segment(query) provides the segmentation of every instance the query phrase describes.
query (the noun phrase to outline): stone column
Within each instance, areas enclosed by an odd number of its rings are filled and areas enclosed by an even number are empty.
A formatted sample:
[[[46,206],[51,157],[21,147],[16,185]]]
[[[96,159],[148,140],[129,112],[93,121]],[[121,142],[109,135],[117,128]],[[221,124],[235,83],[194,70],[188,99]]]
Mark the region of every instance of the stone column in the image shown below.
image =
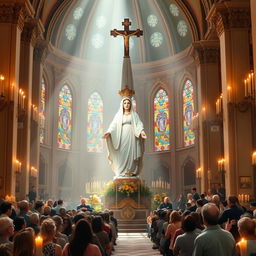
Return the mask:
[[[243,193],[244,194],[252,194],[252,188],[242,189],[239,183],[240,176],[248,176],[252,177],[251,159],[252,143],[251,114],[250,103],[244,100],[245,95],[243,82],[250,69],[249,45],[250,12],[249,5],[249,1],[230,1],[214,4],[207,18],[211,25],[215,27],[220,41],[222,90],[223,96],[223,119],[224,141],[224,152],[226,176],[226,183],[227,195]],[[228,85],[232,88],[228,92]]]
[[[0,73],[6,77],[3,83],[5,89],[4,94],[5,105],[1,101],[0,118],[1,127],[0,132],[0,138],[1,142],[0,147],[0,196],[11,195],[15,196],[15,171],[18,171],[18,167],[16,163],[17,139],[17,106],[18,100],[19,80],[20,58],[20,39],[24,24],[24,19],[31,7],[29,0],[12,0],[6,1],[0,0],[0,32],[2,36],[0,44],[0,54],[1,58],[0,63]]]
[[[204,40],[193,43],[193,54],[196,61],[197,69],[197,88],[198,100],[199,122],[198,132],[200,157],[201,177],[201,191],[206,191],[210,186],[211,180],[214,183],[222,183],[218,173],[217,160],[222,155],[222,129],[220,121],[216,119],[215,103],[220,94],[221,81],[220,77],[219,54],[219,41],[202,41]]]
[[[255,0],[251,0],[250,2],[251,12],[251,27],[252,25],[251,29],[252,33],[253,51],[253,57],[254,67],[254,71],[256,70],[255,65],[256,67],[256,32],[255,34],[256,28],[256,2]]]
[[[39,134],[39,130],[40,126],[39,122],[40,100],[40,96],[41,86],[43,74],[43,65],[48,52],[48,42],[42,40],[38,40],[35,47],[34,52],[33,72],[32,91],[32,104],[36,106],[38,110],[38,115],[37,120],[31,120],[31,136],[30,145],[31,149],[30,154],[30,165],[34,167],[37,171],[37,173],[31,173],[30,178],[30,186],[38,186],[39,166],[40,141]],[[41,25],[41,29],[43,32],[43,28]]]
[[[31,131],[32,125],[31,121],[33,108],[32,107],[32,85],[33,63],[33,53],[35,44],[38,36],[41,32],[39,29],[39,20],[30,18],[26,18],[24,29],[21,36],[21,49],[20,72],[20,87],[23,91],[26,97],[24,103],[24,109],[22,115],[19,115],[18,144],[18,149],[17,153],[22,162],[21,173],[17,177],[17,183],[18,181],[17,188],[18,188],[17,195],[20,199],[25,198],[25,195],[28,194],[29,188],[29,176],[31,172],[32,165],[35,168],[30,162],[30,151],[31,147],[30,143],[31,137]]]

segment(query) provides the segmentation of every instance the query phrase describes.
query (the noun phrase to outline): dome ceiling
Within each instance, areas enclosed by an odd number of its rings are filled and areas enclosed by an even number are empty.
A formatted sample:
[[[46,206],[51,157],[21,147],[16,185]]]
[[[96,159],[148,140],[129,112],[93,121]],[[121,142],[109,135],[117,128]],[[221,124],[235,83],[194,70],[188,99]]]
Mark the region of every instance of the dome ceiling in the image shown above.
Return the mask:
[[[134,30],[138,28],[143,29],[143,36],[139,38],[135,37],[130,37],[130,55],[133,63],[140,63],[160,60],[176,54],[187,48],[193,40],[191,28],[187,18],[179,5],[173,0],[94,0],[81,0],[73,4],[66,6],[66,10],[61,13],[56,20],[51,33],[51,42],[56,47],[72,56],[75,56],[87,60],[105,62],[112,62],[123,56],[123,38],[119,36],[115,38],[110,36],[110,30],[115,29],[123,29],[121,23],[125,18],[129,18],[132,23],[129,29]]]

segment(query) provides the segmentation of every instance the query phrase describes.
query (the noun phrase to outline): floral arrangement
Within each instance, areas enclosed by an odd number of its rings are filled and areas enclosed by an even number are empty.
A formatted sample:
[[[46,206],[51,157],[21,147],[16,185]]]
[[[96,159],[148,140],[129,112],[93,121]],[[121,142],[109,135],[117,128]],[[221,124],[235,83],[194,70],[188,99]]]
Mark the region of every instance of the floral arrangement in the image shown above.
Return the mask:
[[[138,192],[140,192],[140,196],[151,196],[152,194],[149,188],[145,183],[146,182],[141,182],[141,184],[142,185],[138,186],[137,182],[131,181],[133,180],[129,181],[125,180],[125,181],[118,183],[115,184],[113,181],[108,182],[106,186],[106,188],[104,194],[105,197],[115,197],[116,195],[120,198],[129,197],[134,197],[134,198],[138,196]]]
[[[156,210],[163,201],[164,199],[167,195],[164,191],[163,193],[159,194],[158,193],[153,195],[153,197],[152,210]]]
[[[99,212],[102,211],[102,202],[100,196],[99,196],[95,194],[94,195],[90,195],[87,201],[91,206],[94,210]]]
[[[133,193],[137,192],[138,190],[137,184],[134,182],[126,182],[126,181],[123,183],[118,185],[117,187],[117,191],[122,193],[126,193],[127,195],[128,196]]]

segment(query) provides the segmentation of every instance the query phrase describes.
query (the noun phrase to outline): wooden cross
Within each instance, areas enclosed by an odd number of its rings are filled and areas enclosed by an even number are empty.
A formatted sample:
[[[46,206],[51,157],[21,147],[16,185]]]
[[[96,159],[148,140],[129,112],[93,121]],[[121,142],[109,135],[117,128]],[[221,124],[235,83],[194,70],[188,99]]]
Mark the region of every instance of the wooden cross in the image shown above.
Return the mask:
[[[124,25],[124,30],[119,30],[115,29],[110,31],[110,35],[114,36],[115,37],[121,35],[119,36],[123,36],[124,40],[124,57],[129,57],[129,39],[131,36],[135,36],[139,37],[143,35],[143,31],[139,29],[135,30],[129,30],[129,25],[130,27],[131,23],[127,17],[122,23],[123,27]]]

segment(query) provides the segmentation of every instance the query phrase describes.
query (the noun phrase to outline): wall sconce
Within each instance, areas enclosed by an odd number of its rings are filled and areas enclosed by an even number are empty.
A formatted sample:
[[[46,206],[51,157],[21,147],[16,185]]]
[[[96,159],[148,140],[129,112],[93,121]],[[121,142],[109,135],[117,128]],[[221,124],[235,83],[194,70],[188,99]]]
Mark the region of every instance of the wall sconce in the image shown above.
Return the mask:
[[[220,171],[224,171],[225,169],[224,168],[225,160],[226,159],[222,158],[218,160],[218,170]]]
[[[192,130],[194,131],[198,130],[199,124],[199,113],[195,113],[192,118],[191,127]]]
[[[252,165],[255,166],[256,164],[256,152],[255,150],[252,154]]]
[[[196,177],[197,179],[201,179],[202,175],[202,168],[201,167],[197,169],[196,172]]]
[[[15,161],[16,169],[16,173],[21,173],[21,168],[22,164],[17,158]]]
[[[222,113],[223,103],[223,95],[221,94],[217,100],[216,103],[216,113],[219,117]]]
[[[37,168],[36,168],[33,166],[32,165],[30,170],[31,172],[31,176],[36,177],[38,176],[38,172]]]
[[[256,92],[255,83],[254,73],[252,70],[251,73],[250,72],[245,80],[244,78],[244,82],[245,96],[247,98],[255,98],[255,90]]]

